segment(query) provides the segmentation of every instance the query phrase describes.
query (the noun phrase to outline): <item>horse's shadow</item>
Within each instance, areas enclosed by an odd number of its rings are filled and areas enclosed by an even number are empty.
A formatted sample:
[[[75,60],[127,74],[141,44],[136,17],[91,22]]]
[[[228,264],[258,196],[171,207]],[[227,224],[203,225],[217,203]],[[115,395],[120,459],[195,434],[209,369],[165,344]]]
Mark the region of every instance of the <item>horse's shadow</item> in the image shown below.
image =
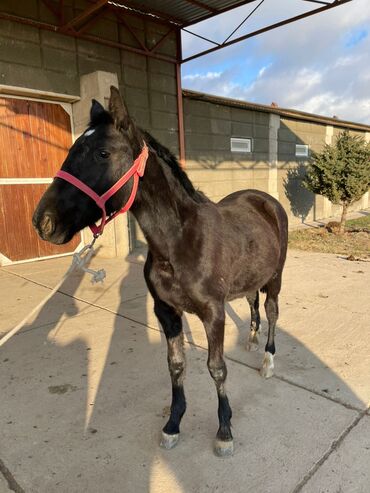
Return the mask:
[[[191,317],[186,319],[188,374],[185,381],[188,409],[183,421],[181,442],[174,451],[163,451],[158,446],[160,431],[167,419],[171,391],[166,359],[166,343],[152,313],[151,301],[145,289],[143,277],[137,274],[143,268],[133,260],[120,283],[118,305],[98,310],[93,307],[72,319],[79,307],[73,297],[82,279],[78,274],[61,287],[72,297],[64,311],[60,310],[60,298],[56,296],[48,302],[47,310],[59,310],[54,320],[47,325],[38,326],[39,317],[18,336],[14,337],[4,349],[0,365],[4,396],[1,413],[5,428],[4,443],[12,443],[5,455],[21,484],[28,484],[29,490],[40,493],[57,491],[82,492],[157,492],[163,483],[166,489],[181,492],[226,490],[229,476],[234,474],[240,478],[240,484],[251,481],[245,491],[258,491],[251,475],[266,451],[261,427],[271,426],[271,408],[279,383],[275,378],[265,383],[252,369],[260,366],[261,353],[245,353],[243,347],[249,328],[249,317],[239,314],[233,305],[227,305],[226,309],[229,319],[226,335],[231,331],[230,320],[236,325],[235,343],[228,346],[226,352],[229,375],[230,398],[234,413],[234,434],[237,441],[236,455],[227,464],[212,456],[212,441],[217,428],[217,410],[216,393],[206,366],[207,353],[203,350],[204,338],[198,326],[194,328]],[[285,358],[284,351],[279,352],[279,338],[285,338],[284,347],[295,347],[304,356],[307,367],[324,367],[323,363],[296,339],[277,329],[278,360]],[[282,441],[280,452],[287,457],[287,468],[292,455],[285,448],[294,446],[296,455],[306,446],[304,432],[295,431],[295,441],[284,445],[287,438],[274,428],[278,440]],[[333,389],[347,386],[330,369],[324,368]],[[277,474],[277,464],[273,459],[270,474]],[[250,463],[250,468],[240,469],[241,463]],[[364,405],[353,394],[353,402]],[[195,453],[191,461],[189,454],[189,447]],[[292,419],[299,429],[299,417]],[[261,444],[255,440],[261,433]],[[16,366],[21,364],[22,376]]]

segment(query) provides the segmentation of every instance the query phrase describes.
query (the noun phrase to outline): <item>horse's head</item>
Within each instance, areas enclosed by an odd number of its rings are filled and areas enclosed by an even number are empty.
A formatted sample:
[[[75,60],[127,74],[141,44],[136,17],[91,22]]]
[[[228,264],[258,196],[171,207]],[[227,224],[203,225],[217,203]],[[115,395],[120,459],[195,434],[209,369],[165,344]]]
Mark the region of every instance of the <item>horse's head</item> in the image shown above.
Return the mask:
[[[107,191],[130,168],[141,149],[143,143],[139,132],[130,118],[126,108],[117,89],[111,86],[111,92],[108,112],[103,108],[101,104],[93,99],[90,115],[90,123],[87,129],[76,141],[71,148],[62,166],[61,170],[74,176],[89,187],[99,195]],[[41,238],[56,244],[62,244],[68,242],[78,231],[95,222],[102,216],[102,211],[90,197],[70,183],[60,178],[55,178],[42,197],[33,215],[33,224]],[[114,211],[119,210],[128,199],[133,185],[131,180],[106,202],[106,210],[108,215]]]

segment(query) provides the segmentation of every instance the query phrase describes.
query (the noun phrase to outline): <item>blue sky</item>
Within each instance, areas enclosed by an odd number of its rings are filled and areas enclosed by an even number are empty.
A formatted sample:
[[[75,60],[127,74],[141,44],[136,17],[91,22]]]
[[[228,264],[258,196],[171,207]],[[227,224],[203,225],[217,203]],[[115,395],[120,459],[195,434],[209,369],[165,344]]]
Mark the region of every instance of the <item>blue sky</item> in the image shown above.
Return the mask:
[[[342,119],[361,122],[370,124],[370,0],[354,0],[342,6],[277,29],[184,64],[182,68],[183,87],[222,96],[268,104],[273,101],[282,106],[330,116],[335,115]],[[235,35],[241,35],[287,17],[312,9],[314,4],[300,0],[265,0],[260,8]],[[219,42],[224,40],[229,34],[257,4],[257,1],[193,26],[191,30]],[[197,51],[211,47],[208,43],[184,33],[183,38],[184,57]]]

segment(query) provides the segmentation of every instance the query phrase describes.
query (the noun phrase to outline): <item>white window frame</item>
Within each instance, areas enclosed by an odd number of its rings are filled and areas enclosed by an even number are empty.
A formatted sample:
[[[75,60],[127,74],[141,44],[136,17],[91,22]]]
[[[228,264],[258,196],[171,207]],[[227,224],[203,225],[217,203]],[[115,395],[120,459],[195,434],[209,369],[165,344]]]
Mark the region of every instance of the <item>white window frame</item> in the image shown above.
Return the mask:
[[[309,157],[309,145],[305,144],[296,144],[295,149],[295,156],[298,157]]]
[[[252,153],[252,148],[253,142],[251,137],[246,137],[242,138],[238,137],[231,137],[230,142],[230,148],[231,152],[236,153],[247,154]],[[233,144],[239,145],[242,144],[247,144],[246,149],[233,149]]]

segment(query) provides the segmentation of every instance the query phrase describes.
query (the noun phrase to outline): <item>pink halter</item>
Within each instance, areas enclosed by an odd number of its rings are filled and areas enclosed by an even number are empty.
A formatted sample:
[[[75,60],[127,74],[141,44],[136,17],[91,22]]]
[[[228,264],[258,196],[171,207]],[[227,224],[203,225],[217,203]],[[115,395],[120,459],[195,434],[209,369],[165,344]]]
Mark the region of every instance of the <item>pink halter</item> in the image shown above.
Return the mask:
[[[143,149],[130,168],[110,189],[100,196],[92,189],[77,178],[69,173],[61,170],[58,171],[55,176],[68,182],[75,186],[94,200],[97,206],[101,208],[103,213],[100,225],[93,224],[89,226],[95,238],[103,233],[104,226],[119,214],[123,213],[128,211],[134,202],[138,187],[139,180],[144,174],[147,158],[148,160],[148,148],[144,141]],[[129,181],[132,176],[134,179],[132,190],[129,198],[124,206],[120,210],[113,213],[107,218],[107,215],[105,205],[108,199],[112,196]]]

